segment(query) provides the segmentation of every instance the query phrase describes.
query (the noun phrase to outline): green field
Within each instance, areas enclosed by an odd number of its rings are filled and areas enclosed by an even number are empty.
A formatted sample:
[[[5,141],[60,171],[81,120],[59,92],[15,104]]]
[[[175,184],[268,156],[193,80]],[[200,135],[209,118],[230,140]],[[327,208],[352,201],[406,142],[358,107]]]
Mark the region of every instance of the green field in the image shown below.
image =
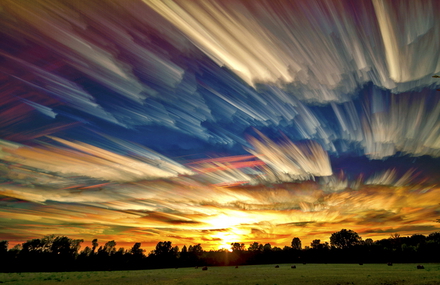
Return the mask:
[[[0,273],[0,283],[15,285],[21,284],[26,285],[48,284],[97,285],[149,284],[199,284],[203,285],[228,284],[276,285],[307,284],[338,284],[342,285],[357,284],[380,284],[384,285],[391,284],[395,285],[406,284],[440,284],[440,264],[424,264],[425,268],[420,270],[416,269],[416,264],[395,264],[391,267],[384,264],[367,264],[363,265],[353,264],[296,264],[297,269],[291,269],[289,264],[280,264],[280,268],[274,268],[274,265],[261,265],[233,267],[209,267],[207,271],[193,268],[166,269],[131,271],[103,271],[48,273]]]

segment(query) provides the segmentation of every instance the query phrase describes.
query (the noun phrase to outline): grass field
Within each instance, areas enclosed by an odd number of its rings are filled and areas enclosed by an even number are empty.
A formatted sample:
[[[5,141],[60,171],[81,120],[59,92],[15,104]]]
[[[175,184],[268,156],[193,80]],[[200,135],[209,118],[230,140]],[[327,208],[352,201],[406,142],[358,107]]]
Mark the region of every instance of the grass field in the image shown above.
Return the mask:
[[[207,271],[193,268],[166,269],[131,271],[103,271],[81,272],[43,273],[0,273],[0,283],[18,285],[56,284],[89,285],[158,284],[174,284],[178,285],[191,284],[211,285],[230,284],[273,285],[332,284],[336,285],[369,284],[393,285],[408,284],[440,284],[440,264],[424,264],[425,269],[420,270],[416,269],[416,264],[395,264],[391,267],[384,264],[366,264],[361,266],[357,264],[296,264],[297,269],[291,269],[289,264],[280,264],[280,268],[274,268],[274,265],[261,265],[233,267],[209,267]]]

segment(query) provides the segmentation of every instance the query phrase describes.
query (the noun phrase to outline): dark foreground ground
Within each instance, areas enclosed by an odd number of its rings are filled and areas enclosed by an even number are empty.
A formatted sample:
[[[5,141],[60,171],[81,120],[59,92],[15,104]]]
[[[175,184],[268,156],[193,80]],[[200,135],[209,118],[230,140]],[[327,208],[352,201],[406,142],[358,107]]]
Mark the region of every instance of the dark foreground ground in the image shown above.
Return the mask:
[[[231,267],[210,267],[205,271],[200,268],[189,268],[128,271],[102,271],[80,272],[42,273],[0,273],[0,283],[15,285],[21,284],[26,285],[51,284],[92,285],[155,284],[197,284],[206,285],[229,284],[276,285],[329,284],[336,285],[371,284],[392,285],[411,284],[436,285],[440,284],[440,264],[436,263],[424,264],[425,269],[416,269],[417,264],[394,264],[390,267],[385,264],[366,264],[362,265],[354,264],[296,264],[296,268],[292,269],[290,264],[280,264],[278,269],[273,265],[260,265]]]

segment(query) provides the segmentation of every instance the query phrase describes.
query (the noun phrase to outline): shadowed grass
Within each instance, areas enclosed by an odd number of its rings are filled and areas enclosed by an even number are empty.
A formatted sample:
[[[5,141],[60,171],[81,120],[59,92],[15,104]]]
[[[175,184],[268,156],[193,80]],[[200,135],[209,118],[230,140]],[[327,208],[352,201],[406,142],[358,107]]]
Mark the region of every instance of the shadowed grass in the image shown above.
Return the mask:
[[[440,264],[425,264],[425,269],[420,270],[416,269],[416,264],[395,264],[391,267],[384,264],[366,264],[361,266],[357,264],[297,264],[297,269],[290,269],[291,264],[280,264],[279,269],[272,265],[262,265],[231,267],[209,267],[207,271],[193,268],[166,269],[131,271],[101,271],[79,272],[43,273],[0,273],[0,282],[4,284],[19,285],[56,284],[87,285],[98,285],[149,284],[174,284],[179,285],[192,284],[209,285],[232,284],[272,285],[305,284],[329,284],[336,285],[373,284],[390,285],[413,284],[440,284]]]

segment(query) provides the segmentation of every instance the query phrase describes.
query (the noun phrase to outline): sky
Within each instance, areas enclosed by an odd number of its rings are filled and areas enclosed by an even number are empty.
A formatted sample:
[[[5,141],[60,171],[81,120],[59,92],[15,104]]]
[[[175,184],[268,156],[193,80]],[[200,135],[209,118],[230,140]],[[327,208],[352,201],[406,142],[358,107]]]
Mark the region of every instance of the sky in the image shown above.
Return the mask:
[[[300,237],[304,246],[316,239],[327,242],[331,233],[344,229],[354,230],[363,238],[381,239],[397,233],[403,236],[440,231],[440,114],[440,79],[432,76],[440,74],[440,1],[364,1],[186,0],[24,1],[0,0],[0,239],[9,241],[11,245],[49,234],[63,235],[90,243],[96,237],[101,244],[112,239],[125,248],[139,241],[149,251],[160,241],[172,241],[173,245],[192,245],[200,243],[205,250],[227,248],[234,242],[271,244],[278,247],[290,246],[293,237]]]

